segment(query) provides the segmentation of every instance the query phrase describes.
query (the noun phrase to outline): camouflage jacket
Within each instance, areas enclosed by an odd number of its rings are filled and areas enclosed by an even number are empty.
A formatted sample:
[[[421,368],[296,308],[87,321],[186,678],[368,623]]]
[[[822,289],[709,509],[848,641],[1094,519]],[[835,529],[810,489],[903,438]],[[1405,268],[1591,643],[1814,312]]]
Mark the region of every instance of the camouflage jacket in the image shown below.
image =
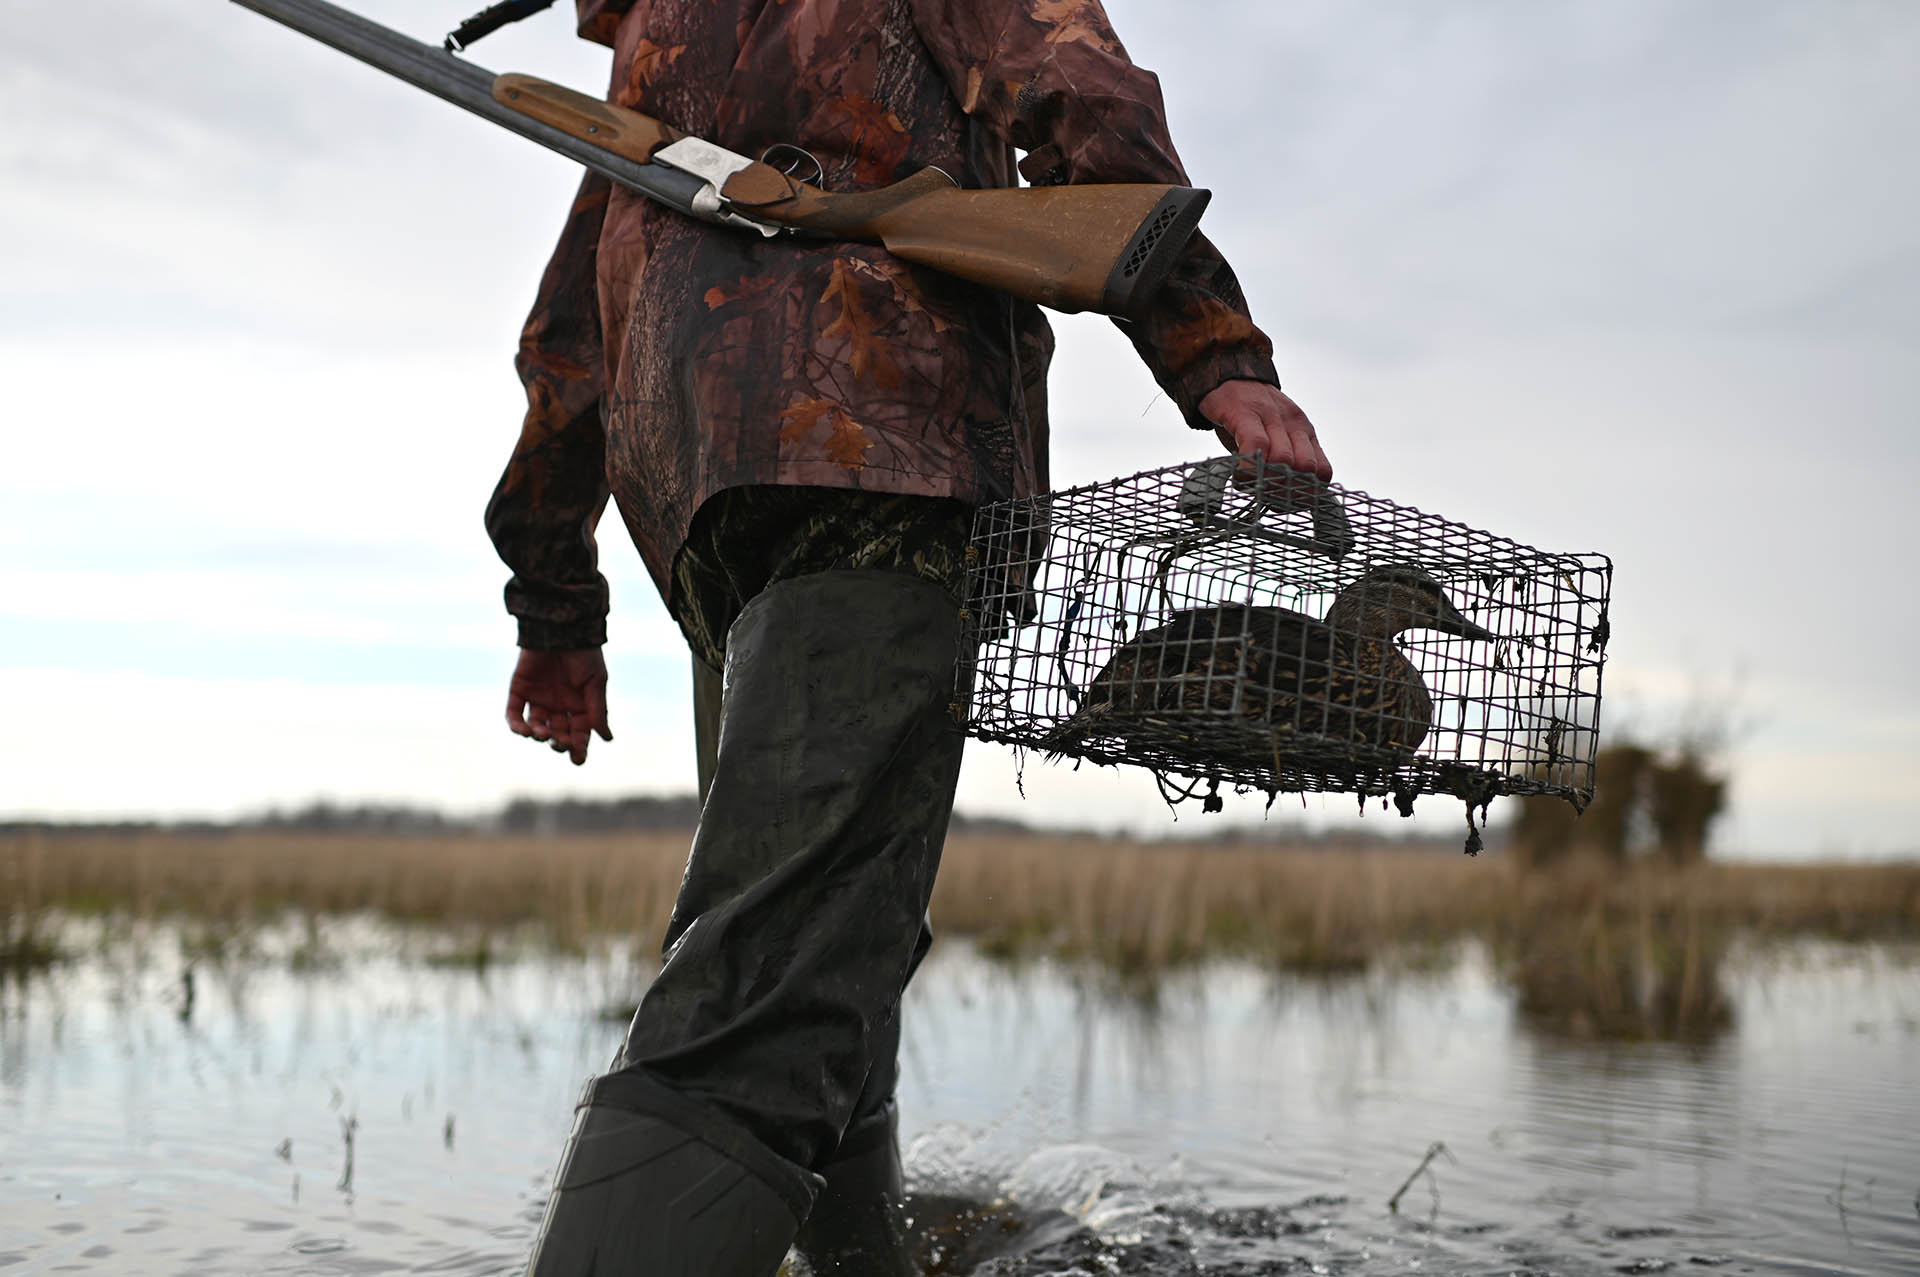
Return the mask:
[[[744,484],[820,485],[988,501],[1045,490],[1047,434],[1044,379],[1053,339],[1038,308],[853,244],[776,242],[691,220],[590,175],[575,201],[523,332],[517,364],[529,401],[522,432],[486,514],[490,536],[514,574],[506,595],[527,648],[589,647],[603,642],[607,591],[595,563],[595,528],[609,493],[662,594],[696,508],[716,491]],[[830,191],[870,190],[935,164],[967,186],[1013,186],[1017,171],[1030,182],[1187,182],[1166,128],[1157,79],[1131,63],[1097,0],[577,0],[581,34],[615,49],[610,98],[750,157],[784,141],[818,156]],[[1235,278],[1216,250],[1198,235],[1146,319],[1120,325],[1165,391],[1197,428],[1196,401],[1230,377],[1276,382],[1268,339],[1252,324]]]

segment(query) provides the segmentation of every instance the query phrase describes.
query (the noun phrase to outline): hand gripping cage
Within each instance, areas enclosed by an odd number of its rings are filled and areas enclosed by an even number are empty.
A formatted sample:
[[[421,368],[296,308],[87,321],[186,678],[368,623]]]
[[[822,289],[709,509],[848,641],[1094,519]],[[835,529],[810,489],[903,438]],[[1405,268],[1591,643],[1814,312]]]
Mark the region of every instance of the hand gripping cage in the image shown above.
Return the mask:
[[[1168,780],[1187,776],[1186,796],[1208,785],[1207,806],[1217,808],[1219,786],[1268,793],[1322,791],[1395,798],[1405,814],[1418,794],[1449,793],[1481,808],[1496,795],[1552,794],[1583,807],[1592,794],[1612,563],[1602,554],[1553,554],[1253,458],[1222,457],[979,509],[968,555],[971,588],[962,658],[971,671],[971,699],[955,708],[972,736],[1101,764],[1137,764]]]

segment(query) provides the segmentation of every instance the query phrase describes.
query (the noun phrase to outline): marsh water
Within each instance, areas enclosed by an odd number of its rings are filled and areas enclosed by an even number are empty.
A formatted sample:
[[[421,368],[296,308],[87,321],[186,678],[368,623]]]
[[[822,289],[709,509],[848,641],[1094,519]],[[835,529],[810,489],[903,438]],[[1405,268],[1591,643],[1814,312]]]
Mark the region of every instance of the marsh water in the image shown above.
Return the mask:
[[[1007,964],[952,939],[937,945],[910,995],[901,1092],[918,1231],[935,1271],[978,1274],[1920,1272],[1920,962],[1910,950],[1804,944],[1735,958],[1720,973],[1733,1018],[1699,1042],[1604,1043],[1531,1027],[1483,956],[1471,948],[1423,970],[1310,979],[1230,962],[1134,981],[1052,961]],[[583,957],[517,956],[351,920],[268,932],[223,949],[169,927],[98,930],[68,938],[85,956],[0,986],[0,1270],[131,1273],[507,1273],[524,1260],[578,1084],[606,1060],[650,965],[618,948]]]

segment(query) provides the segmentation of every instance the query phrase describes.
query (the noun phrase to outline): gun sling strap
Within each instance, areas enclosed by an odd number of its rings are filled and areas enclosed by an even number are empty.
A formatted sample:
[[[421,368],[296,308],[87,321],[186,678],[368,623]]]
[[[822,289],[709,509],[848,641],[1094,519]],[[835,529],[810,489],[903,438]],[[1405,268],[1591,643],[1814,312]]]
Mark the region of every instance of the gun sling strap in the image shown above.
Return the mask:
[[[482,38],[503,26],[523,19],[551,7],[556,0],[501,0],[467,19],[446,36],[444,47],[448,52],[459,53]]]

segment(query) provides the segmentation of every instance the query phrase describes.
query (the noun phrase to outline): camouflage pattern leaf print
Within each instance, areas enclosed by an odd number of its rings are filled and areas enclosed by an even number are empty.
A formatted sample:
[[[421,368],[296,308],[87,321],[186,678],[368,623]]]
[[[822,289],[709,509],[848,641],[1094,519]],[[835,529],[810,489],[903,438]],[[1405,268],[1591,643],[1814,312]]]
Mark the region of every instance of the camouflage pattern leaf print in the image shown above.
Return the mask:
[[[593,529],[609,493],[663,596],[695,512],[714,493],[750,485],[810,485],[981,502],[1045,490],[1048,429],[1044,383],[1052,336],[1038,308],[853,244],[762,240],[690,220],[591,178],[575,204],[526,323],[518,365],[529,402],[519,442],[488,509],[488,529],[515,575],[507,593],[525,644],[584,647],[604,633],[605,588],[595,567]],[[1035,182],[1188,182],[1168,135],[1157,81],[1130,61],[1098,0],[576,0],[580,34],[614,49],[609,97],[749,156],[780,142],[804,147],[823,163],[822,185],[838,193],[874,189],[934,164],[968,187],[1017,185],[1016,150]],[[1233,273],[1204,236],[1196,237],[1145,319],[1120,325],[1170,399],[1198,429],[1197,401],[1229,377],[1276,382],[1269,341],[1253,324]]]

